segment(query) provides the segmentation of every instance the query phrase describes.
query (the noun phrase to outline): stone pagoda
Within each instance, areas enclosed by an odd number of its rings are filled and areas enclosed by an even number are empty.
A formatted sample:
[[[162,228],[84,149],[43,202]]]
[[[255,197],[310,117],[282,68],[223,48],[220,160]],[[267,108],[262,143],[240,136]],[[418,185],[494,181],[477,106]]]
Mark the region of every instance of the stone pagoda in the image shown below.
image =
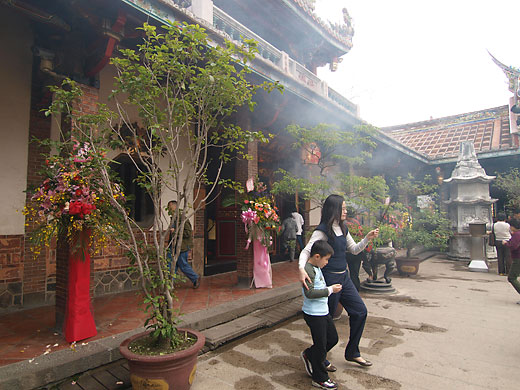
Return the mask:
[[[469,233],[469,223],[484,223],[491,230],[492,218],[492,206],[497,200],[490,197],[489,192],[489,184],[496,176],[488,176],[485,171],[478,162],[472,141],[465,141],[460,144],[458,161],[454,170],[450,178],[443,181],[450,184],[450,193],[449,200],[445,201],[448,206],[454,234],[450,241],[449,251],[448,256],[453,259],[460,260],[466,260],[470,258],[471,237]]]

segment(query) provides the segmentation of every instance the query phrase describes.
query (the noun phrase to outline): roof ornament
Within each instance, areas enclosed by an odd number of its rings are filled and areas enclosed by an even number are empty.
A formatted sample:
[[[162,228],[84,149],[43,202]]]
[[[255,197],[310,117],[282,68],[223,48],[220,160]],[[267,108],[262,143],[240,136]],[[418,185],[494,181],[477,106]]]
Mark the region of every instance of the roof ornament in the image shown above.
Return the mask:
[[[515,94],[520,98],[520,86],[519,88],[520,80],[520,69],[505,65],[498,60],[488,51],[488,53],[491,57],[493,61],[496,65],[502,69],[509,81],[509,90]]]
[[[342,8],[343,18],[343,23],[334,23],[329,21],[330,28],[336,33],[344,38],[349,40],[350,42],[354,34],[354,30],[352,20],[346,8]]]
[[[316,10],[315,9],[315,4],[316,0],[302,0],[305,6],[311,10],[312,11]]]

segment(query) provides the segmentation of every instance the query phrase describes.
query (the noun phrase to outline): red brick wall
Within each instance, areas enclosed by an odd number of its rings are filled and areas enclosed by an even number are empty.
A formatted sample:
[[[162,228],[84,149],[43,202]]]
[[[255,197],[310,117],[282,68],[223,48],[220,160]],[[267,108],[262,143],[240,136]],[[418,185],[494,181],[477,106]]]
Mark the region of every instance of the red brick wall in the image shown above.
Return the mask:
[[[0,281],[5,282],[9,282],[20,281],[22,277],[22,273],[23,269],[22,264],[22,256],[24,239],[23,235],[0,235]]]
[[[23,254],[24,235],[0,235],[0,308],[5,308],[14,305],[20,305],[22,298]]]
[[[57,255],[56,242],[51,243],[50,248],[44,248],[38,256],[34,255],[26,238],[33,226],[26,226],[26,236],[0,236],[0,307],[15,305],[51,304],[57,291],[56,304],[63,308],[57,310],[57,316],[62,316],[65,305],[66,295],[61,296],[65,291],[67,280],[67,266],[68,258],[66,252]],[[45,116],[41,110],[48,107],[51,102],[51,95],[43,82],[39,80],[37,71],[33,76],[33,82],[31,94],[31,107],[29,129],[29,138],[45,139],[50,137],[51,131],[51,118]],[[96,279],[102,279],[104,273],[113,272],[114,278],[119,276],[118,272],[125,274],[128,264],[128,260],[119,247],[115,244],[110,244],[92,257],[91,291],[92,295],[96,294],[94,281],[96,273],[100,274]],[[37,174],[45,162],[42,155],[49,152],[32,141],[28,146],[28,157],[27,188],[37,187],[43,179]],[[98,89],[88,86],[82,85],[83,95],[79,104],[76,108],[78,113],[95,113],[97,109]],[[20,295],[13,295],[11,289],[15,292],[20,290]],[[111,292],[105,287],[100,293]]]

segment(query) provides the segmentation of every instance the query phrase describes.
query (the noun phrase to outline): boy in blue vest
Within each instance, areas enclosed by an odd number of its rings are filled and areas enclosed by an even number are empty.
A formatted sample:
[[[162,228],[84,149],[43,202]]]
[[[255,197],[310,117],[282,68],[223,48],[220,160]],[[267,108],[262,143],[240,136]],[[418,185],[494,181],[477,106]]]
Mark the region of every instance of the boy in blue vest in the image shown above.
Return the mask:
[[[313,345],[302,352],[301,357],[304,363],[307,374],[312,377],[312,385],[319,388],[326,389],[337,389],[337,384],[329,378],[327,367],[325,367],[326,353],[338,343],[338,335],[332,317],[329,313],[328,302],[328,296],[333,293],[337,293],[341,291],[341,284],[335,284],[331,286],[326,285],[321,269],[327,265],[329,259],[333,253],[333,249],[325,240],[318,240],[313,245],[311,249],[310,257],[304,267],[312,282],[307,284],[309,289],[302,288],[304,296],[303,307],[304,319],[310,329],[313,341]]]

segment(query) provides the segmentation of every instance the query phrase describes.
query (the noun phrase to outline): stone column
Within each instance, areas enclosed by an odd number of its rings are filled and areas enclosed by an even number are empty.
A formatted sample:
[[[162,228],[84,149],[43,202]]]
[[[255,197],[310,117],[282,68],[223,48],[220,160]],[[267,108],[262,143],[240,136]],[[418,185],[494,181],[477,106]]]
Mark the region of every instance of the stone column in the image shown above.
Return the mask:
[[[192,0],[191,11],[198,17],[207,21],[212,25],[213,23],[213,0]]]
[[[236,243],[237,253],[237,262],[238,284],[249,287],[253,277],[253,253],[252,244],[248,250],[244,249],[247,239],[247,235],[243,227],[239,225],[237,231]],[[247,144],[247,152],[252,158],[249,160],[241,159],[237,161],[235,169],[235,180],[245,186],[246,179],[258,176],[258,141],[254,141]],[[238,115],[238,125],[244,130],[250,130],[251,126],[251,118],[246,110],[241,110]]]
[[[54,260],[51,255],[52,251],[44,247],[38,255],[33,254],[30,241],[26,238],[36,226],[27,225],[25,232],[25,244],[23,258],[23,274],[21,286],[23,290],[21,304],[28,305],[43,304],[46,299],[46,292],[54,289]],[[51,117],[46,117],[42,110],[50,105],[52,95],[46,87],[45,81],[41,78],[35,66],[32,81],[29,126],[29,140],[35,138],[41,140],[48,139],[51,134]],[[48,148],[43,147],[36,142],[28,142],[27,181],[27,188],[35,188],[41,184],[42,178],[39,172],[45,164],[44,154],[49,152]],[[26,203],[30,203],[30,194],[26,193]]]
[[[204,272],[205,256],[204,239],[205,241],[205,204],[202,203],[206,193],[205,188],[196,189],[197,192],[194,191],[194,201],[195,207],[203,207],[195,213],[193,228],[193,237],[192,260],[192,267],[196,273],[202,276]]]

